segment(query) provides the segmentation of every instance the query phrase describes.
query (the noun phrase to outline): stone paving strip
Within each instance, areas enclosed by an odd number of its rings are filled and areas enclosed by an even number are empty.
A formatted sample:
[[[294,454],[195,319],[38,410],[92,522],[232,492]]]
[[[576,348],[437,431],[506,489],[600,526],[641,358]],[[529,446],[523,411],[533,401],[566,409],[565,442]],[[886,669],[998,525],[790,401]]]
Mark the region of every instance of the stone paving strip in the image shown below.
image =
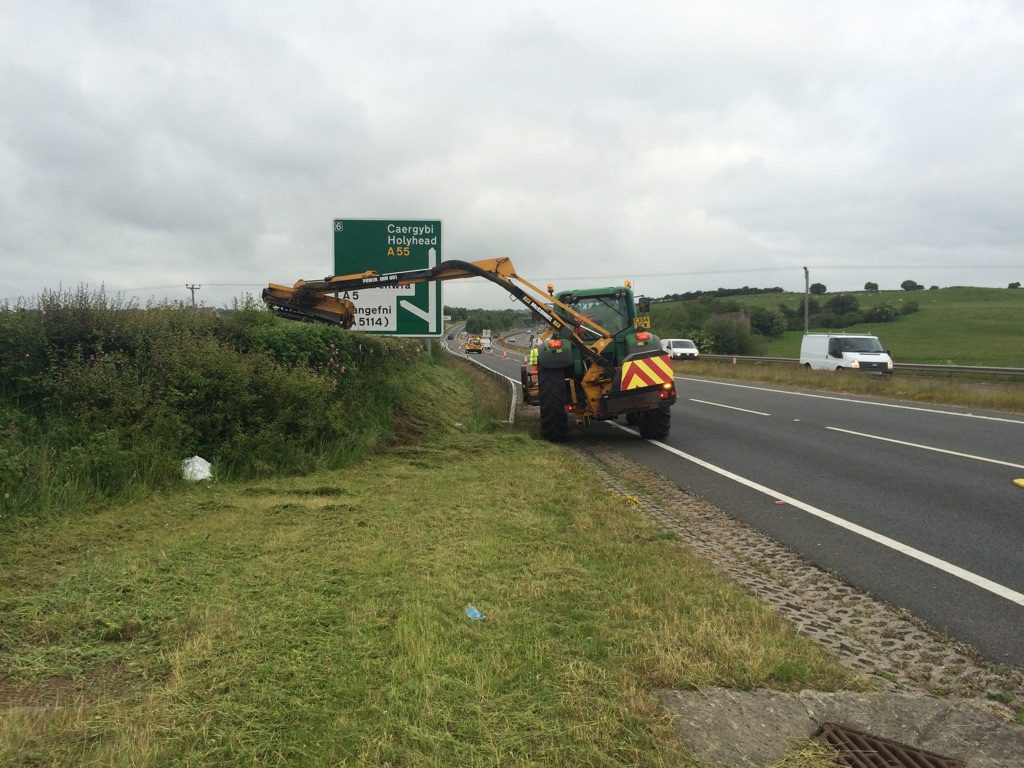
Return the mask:
[[[770,605],[799,631],[827,648],[837,661],[871,681],[873,687],[898,698],[922,693],[947,698],[952,708],[988,711],[1003,732],[999,746],[1017,742],[1024,730],[1012,720],[1024,705],[1024,672],[990,663],[972,648],[940,634],[905,611],[862,592],[692,494],[640,464],[599,443],[580,441],[571,449],[609,487],[650,516],[663,529],[674,534],[682,545],[717,567],[746,592]],[[673,709],[695,697],[703,703],[692,702],[696,710],[714,707],[713,699],[733,693],[717,691],[663,692],[662,700]],[[981,760],[968,765],[1018,765]],[[777,695],[805,698],[810,692]],[[758,761],[738,761],[735,765],[766,764]]]
[[[697,691],[661,691],[661,701],[677,715],[676,727],[688,749],[699,759],[713,765],[746,768],[771,766],[825,722],[837,723],[949,758],[964,760],[969,768],[1020,768],[1024,763],[1024,728],[996,717],[982,699],[940,698],[922,692],[826,692],[805,690],[794,694],[767,690],[743,691],[714,688]],[[892,768],[900,768],[905,763],[891,763]]]

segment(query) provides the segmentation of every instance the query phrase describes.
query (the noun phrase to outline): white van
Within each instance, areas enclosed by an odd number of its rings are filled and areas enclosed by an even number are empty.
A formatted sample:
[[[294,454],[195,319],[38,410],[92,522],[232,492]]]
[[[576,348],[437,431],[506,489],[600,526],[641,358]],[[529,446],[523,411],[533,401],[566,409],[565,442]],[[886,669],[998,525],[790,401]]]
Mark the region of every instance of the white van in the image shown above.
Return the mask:
[[[699,352],[694,342],[688,339],[662,339],[661,344],[663,351],[669,354],[672,359],[695,359],[699,358]]]
[[[837,334],[808,334],[804,335],[801,346],[800,357],[800,364],[810,369],[821,370],[843,370],[847,369],[886,374],[891,374],[893,370],[893,361],[876,336],[871,335]]]

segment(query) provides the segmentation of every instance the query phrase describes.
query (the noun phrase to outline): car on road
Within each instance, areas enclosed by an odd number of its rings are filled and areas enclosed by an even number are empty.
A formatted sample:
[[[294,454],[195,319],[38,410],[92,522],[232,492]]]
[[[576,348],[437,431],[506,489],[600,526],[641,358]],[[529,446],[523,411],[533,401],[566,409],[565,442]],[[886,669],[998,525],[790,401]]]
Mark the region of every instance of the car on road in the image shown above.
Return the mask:
[[[688,339],[661,339],[662,350],[669,354],[671,358],[676,360],[687,359],[695,359],[699,358],[699,351],[693,341]]]
[[[449,333],[447,336],[447,340],[453,340],[454,336],[454,333]]]
[[[480,337],[470,337],[466,343],[465,352],[467,354],[471,352],[475,352],[479,354],[483,354],[483,344]]]

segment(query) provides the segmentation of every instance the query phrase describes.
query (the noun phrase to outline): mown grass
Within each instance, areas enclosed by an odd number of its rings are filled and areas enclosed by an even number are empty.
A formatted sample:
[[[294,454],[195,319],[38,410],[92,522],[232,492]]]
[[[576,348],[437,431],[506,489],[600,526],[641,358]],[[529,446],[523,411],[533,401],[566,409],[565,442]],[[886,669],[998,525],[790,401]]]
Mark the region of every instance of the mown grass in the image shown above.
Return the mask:
[[[37,521],[4,531],[0,563],[0,763],[14,765],[693,765],[653,692],[657,687],[723,686],[836,689],[856,682],[763,605],[745,596],[665,536],[626,499],[597,486],[570,454],[521,431],[497,429],[471,405],[486,399],[478,382],[438,365],[417,410],[406,414],[411,431],[394,439],[390,451],[344,469],[284,479],[205,485],[77,516]],[[788,765],[828,765],[801,752]],[[487,615],[479,623],[464,616],[470,602]]]
[[[761,382],[785,387],[879,397],[916,402],[951,405],[998,411],[1024,412],[1024,384],[1014,382],[996,383],[909,376],[901,374],[886,376],[858,374],[854,372],[810,371],[794,364],[768,363],[731,363],[715,361],[681,362],[677,361],[672,364],[677,375]]]

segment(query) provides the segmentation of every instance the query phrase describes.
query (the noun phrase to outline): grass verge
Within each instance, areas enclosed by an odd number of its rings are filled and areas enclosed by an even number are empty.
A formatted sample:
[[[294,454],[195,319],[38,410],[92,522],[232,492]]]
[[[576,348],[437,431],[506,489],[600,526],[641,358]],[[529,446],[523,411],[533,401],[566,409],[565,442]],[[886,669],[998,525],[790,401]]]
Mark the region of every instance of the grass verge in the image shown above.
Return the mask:
[[[678,362],[672,364],[677,375],[763,382],[786,387],[889,398],[899,400],[961,406],[983,409],[1024,413],[1024,384],[1012,383],[969,382],[957,380],[907,376],[898,374],[890,376],[866,375],[853,372],[809,371],[793,364],[755,363],[732,364],[708,361]]]
[[[4,533],[0,567],[0,763],[14,765],[691,765],[654,694],[656,687],[722,686],[837,689],[855,684],[850,675],[753,599],[746,597],[668,539],[625,498],[596,486],[569,454],[520,431],[495,430],[468,405],[481,398],[476,382],[444,367],[435,372],[441,403],[419,413],[419,422],[386,453],[345,469],[255,483],[219,483],[92,513],[36,522]],[[487,616],[474,622],[463,613],[470,602]]]

